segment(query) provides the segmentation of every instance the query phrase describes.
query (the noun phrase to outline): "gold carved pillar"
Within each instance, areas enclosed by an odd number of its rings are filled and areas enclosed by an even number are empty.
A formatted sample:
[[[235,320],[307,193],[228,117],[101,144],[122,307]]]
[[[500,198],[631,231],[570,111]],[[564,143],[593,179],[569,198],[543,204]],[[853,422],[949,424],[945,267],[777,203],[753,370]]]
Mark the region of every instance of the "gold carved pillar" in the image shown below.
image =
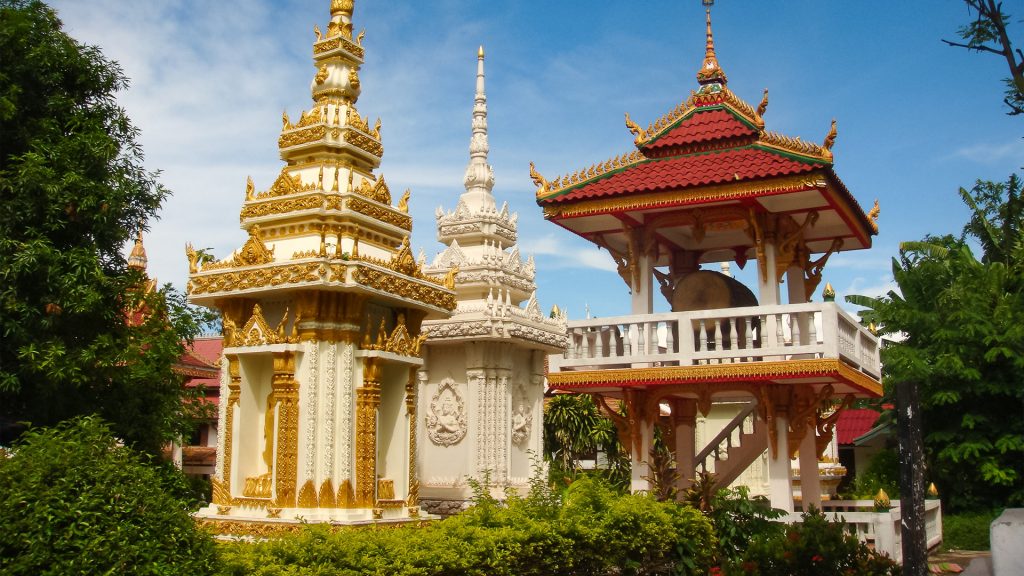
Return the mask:
[[[405,406],[408,417],[409,435],[408,476],[408,492],[406,501],[408,506],[416,506],[418,501],[418,483],[416,465],[417,441],[417,422],[416,418],[417,410],[418,385],[417,378],[420,373],[418,367],[411,367],[409,371],[409,378],[406,387]]]
[[[222,428],[224,452],[222,456],[223,466],[221,472],[221,480],[214,479],[214,488],[212,498],[214,504],[229,505],[231,500],[232,470],[234,447],[233,431],[234,427],[234,408],[240,402],[241,380],[238,355],[227,355],[229,378],[228,389],[229,393],[226,401],[225,420]]]
[[[277,409],[275,468],[276,474],[275,497],[274,504],[278,507],[295,507],[298,458],[298,417],[299,411],[298,382],[294,379],[295,365],[294,352],[277,352],[273,354],[272,400],[268,410]]]
[[[364,359],[363,380],[362,386],[356,389],[357,396],[356,433],[356,499],[358,507],[373,507],[375,503],[377,443],[377,412],[381,399],[381,368],[379,359],[368,357]]]

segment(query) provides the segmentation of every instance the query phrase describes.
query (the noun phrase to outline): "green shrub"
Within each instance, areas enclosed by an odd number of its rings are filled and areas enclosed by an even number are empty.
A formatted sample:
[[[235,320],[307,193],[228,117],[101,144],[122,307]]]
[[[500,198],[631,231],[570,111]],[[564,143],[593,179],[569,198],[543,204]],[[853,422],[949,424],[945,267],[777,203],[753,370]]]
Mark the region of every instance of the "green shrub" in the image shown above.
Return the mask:
[[[849,533],[842,522],[831,522],[819,511],[813,508],[803,515],[802,522],[787,526],[782,534],[772,533],[755,536],[739,560],[727,562],[719,569],[713,569],[712,574],[778,576],[856,575],[861,576],[887,576],[900,574],[900,567],[889,558],[875,553]]]
[[[981,551],[990,549],[990,523],[1001,514],[1001,510],[967,513],[943,516],[943,548],[947,550],[960,550]]]
[[[0,457],[0,516],[3,520],[3,533],[0,537],[0,573],[42,575],[87,574],[211,574],[215,568],[215,546],[208,535],[196,529],[188,509],[195,503],[184,496],[190,491],[184,476],[169,466],[148,464],[139,453],[120,445],[103,422],[93,416],[70,420],[54,427],[27,431],[6,457]]]
[[[334,532],[324,526],[308,526],[301,534],[263,543],[233,543],[223,546],[224,574],[234,576],[302,576],[374,574],[413,576],[443,575],[488,576],[704,574],[714,555],[715,542],[711,523],[695,510],[672,503],[660,503],[646,495],[619,495],[608,484],[588,477],[575,481],[562,497],[537,483],[525,498],[509,494],[503,503],[489,497],[486,482],[477,485],[477,504],[460,515],[420,528],[381,528],[345,529]]]
[[[892,501],[898,500],[900,495],[899,486],[899,463],[897,451],[891,448],[886,448],[875,454],[870,460],[865,470],[859,473],[846,489],[842,496],[846,499],[873,499],[880,489],[885,491]]]
[[[735,489],[718,491],[712,499],[707,513],[712,522],[719,541],[720,558],[724,561],[733,561],[741,558],[749,543],[756,537],[768,538],[780,536],[784,533],[785,525],[775,520],[785,515],[785,511],[772,508],[768,499],[763,496],[749,497],[749,490],[745,485]]]

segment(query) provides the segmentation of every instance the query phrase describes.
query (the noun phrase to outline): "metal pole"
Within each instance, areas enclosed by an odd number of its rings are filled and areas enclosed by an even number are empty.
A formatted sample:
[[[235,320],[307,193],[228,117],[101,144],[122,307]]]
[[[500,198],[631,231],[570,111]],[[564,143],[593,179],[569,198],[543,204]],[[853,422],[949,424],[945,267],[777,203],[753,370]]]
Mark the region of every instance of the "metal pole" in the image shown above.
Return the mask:
[[[903,565],[903,573],[907,576],[926,576],[928,571],[924,505],[925,487],[921,420],[918,396],[918,384],[914,382],[896,383],[897,401],[898,444],[899,448],[901,525]]]

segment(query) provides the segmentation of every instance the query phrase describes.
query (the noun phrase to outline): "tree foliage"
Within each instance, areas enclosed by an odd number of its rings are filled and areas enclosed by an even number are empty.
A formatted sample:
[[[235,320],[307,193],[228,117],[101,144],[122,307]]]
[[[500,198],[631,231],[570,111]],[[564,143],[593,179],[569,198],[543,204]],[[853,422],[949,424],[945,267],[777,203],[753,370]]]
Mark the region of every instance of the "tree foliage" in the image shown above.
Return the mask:
[[[900,289],[880,298],[849,297],[851,302],[869,307],[862,315],[893,339],[882,351],[887,390],[900,381],[919,381],[925,449],[929,471],[947,505],[956,510],[1021,504],[1024,500],[1024,344],[1024,236],[1020,235],[1024,218],[1019,177],[1013,176],[1005,183],[978,182],[970,192],[960,189],[960,194],[973,213],[961,236],[926,237],[923,241],[903,243],[898,257],[893,259],[893,276]],[[981,255],[978,259],[971,245],[980,246]]]
[[[122,251],[127,241],[146,226],[169,193],[157,183],[157,174],[145,171],[137,131],[114,97],[128,82],[116,64],[104,58],[97,47],[83,45],[66,35],[53,11],[38,0],[0,0],[0,298],[0,424],[26,420],[34,425],[50,425],[77,414],[101,413],[122,439],[152,452],[186,428],[192,404],[182,405],[182,388],[169,369],[182,352],[181,338],[196,335],[201,319],[170,288],[147,293],[142,273],[128,268]],[[148,310],[145,322],[127,322],[126,311]]]
[[[1007,28],[1007,23],[1011,21],[1010,15],[1002,12],[1002,3],[995,0],[964,0],[969,10],[975,17],[972,22],[959,28],[958,34],[966,43],[943,40],[947,45],[994,54],[1005,59],[1011,76],[1003,80],[1006,86],[1004,102],[1009,109],[1008,115],[1016,115],[1024,113],[1024,55],[1019,48],[1014,49]]]
[[[107,426],[94,417],[71,420],[55,428],[36,428],[25,433],[9,454],[0,457],[0,515],[3,519],[0,541],[0,573],[14,575],[115,574],[211,574],[216,566],[213,540],[196,528],[190,513],[191,501],[184,476],[170,465],[155,466],[133,450],[119,444]]]
[[[617,430],[613,422],[601,414],[592,397],[585,394],[556,394],[547,400],[544,410],[544,456],[552,465],[551,476],[564,476],[571,481],[581,470],[581,459],[595,458],[600,451],[606,460],[607,468],[603,471],[611,483],[621,488],[628,486],[630,470],[629,455],[619,441]]]

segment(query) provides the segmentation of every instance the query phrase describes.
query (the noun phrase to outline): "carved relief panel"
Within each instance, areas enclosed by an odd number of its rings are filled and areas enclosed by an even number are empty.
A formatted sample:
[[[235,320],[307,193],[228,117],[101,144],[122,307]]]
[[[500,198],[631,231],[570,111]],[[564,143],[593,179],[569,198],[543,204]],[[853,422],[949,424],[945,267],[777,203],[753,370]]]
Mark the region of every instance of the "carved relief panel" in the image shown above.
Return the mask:
[[[429,410],[425,417],[428,438],[437,446],[451,446],[456,444],[464,438],[468,429],[465,404],[456,384],[452,378],[445,378],[439,385],[437,390],[432,397]]]

